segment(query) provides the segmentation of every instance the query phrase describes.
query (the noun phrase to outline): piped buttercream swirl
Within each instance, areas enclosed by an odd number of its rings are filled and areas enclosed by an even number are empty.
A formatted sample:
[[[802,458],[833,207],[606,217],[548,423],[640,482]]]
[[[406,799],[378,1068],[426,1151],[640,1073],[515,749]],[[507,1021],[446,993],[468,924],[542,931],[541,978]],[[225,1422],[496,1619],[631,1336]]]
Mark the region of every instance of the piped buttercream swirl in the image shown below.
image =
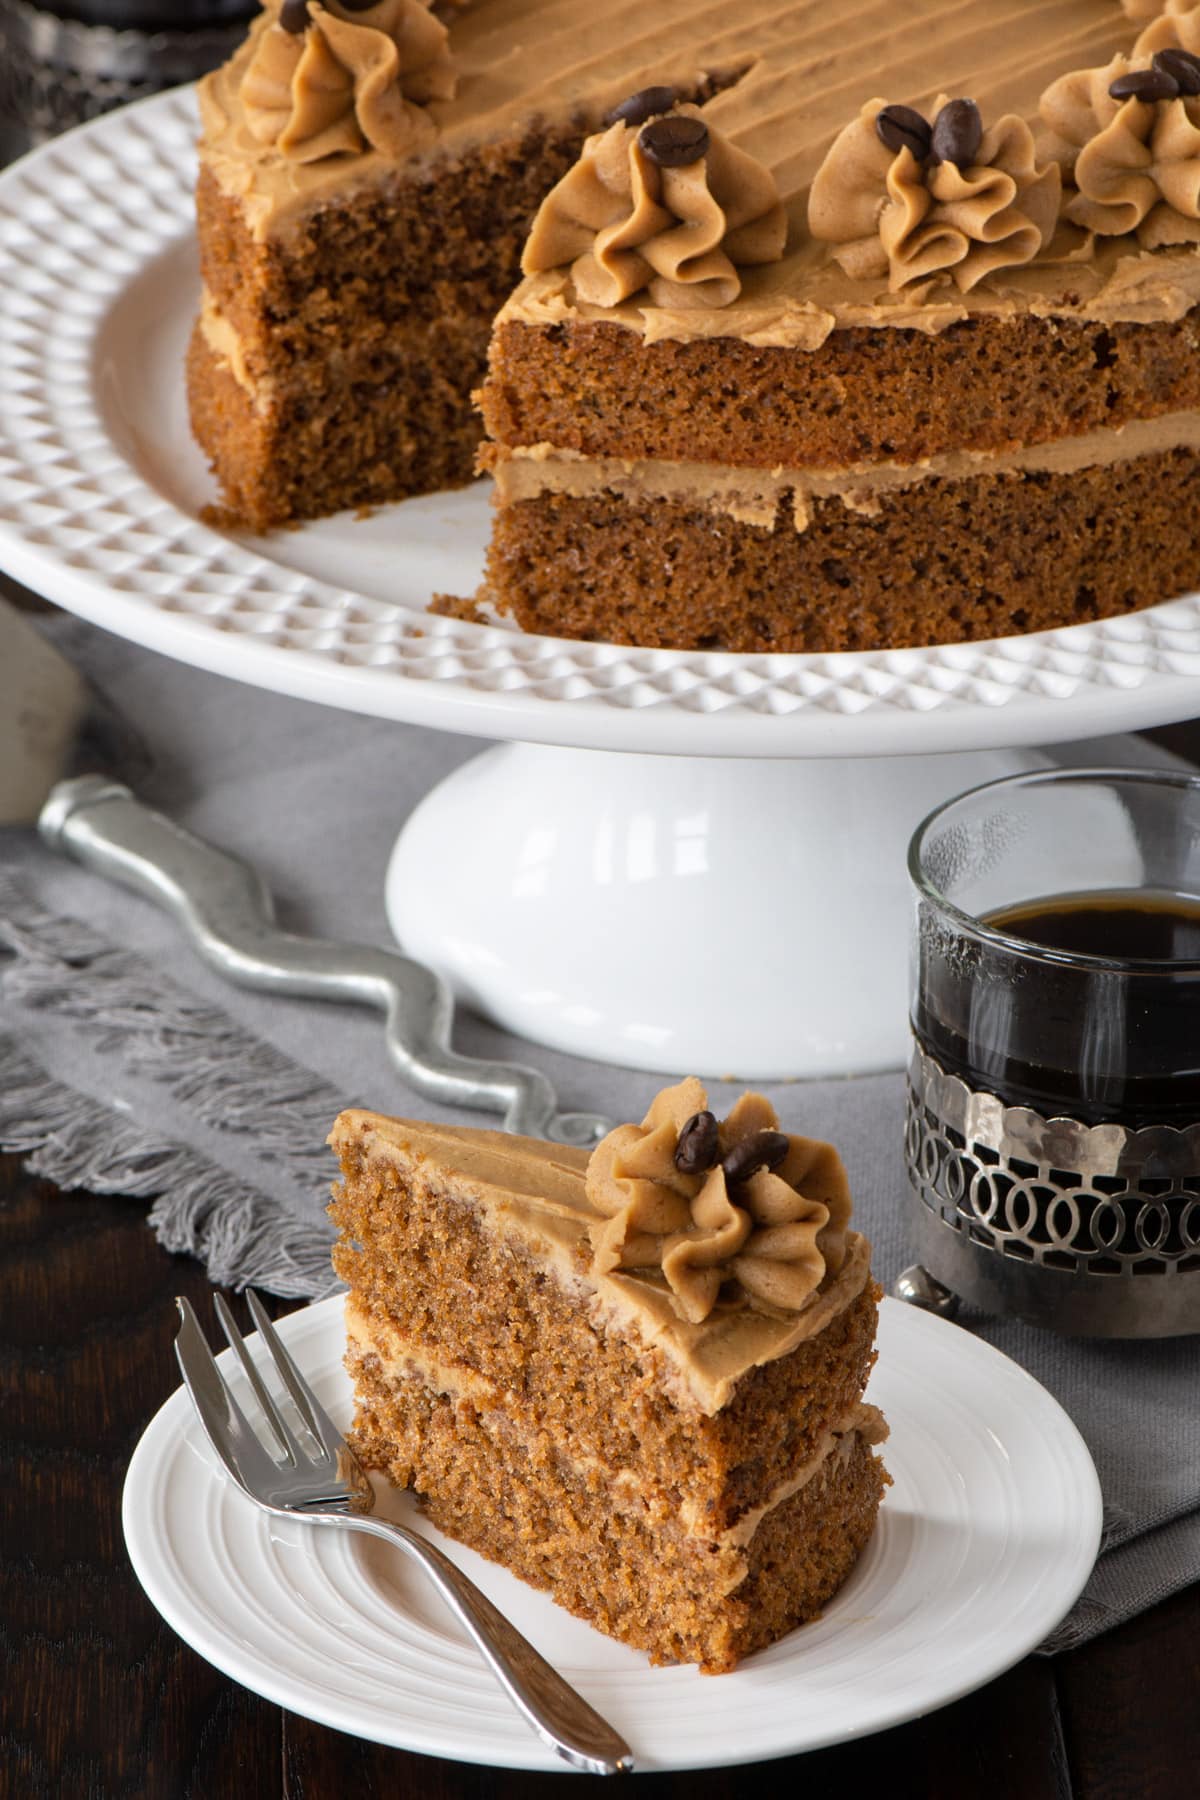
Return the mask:
[[[352,14],[331,0],[325,5],[310,0],[307,28],[297,33],[280,23],[280,5],[270,5],[259,25],[241,82],[240,96],[247,128],[259,143],[273,146],[287,159],[305,164],[340,154],[360,154],[369,148],[396,157],[432,140],[437,131],[425,107],[430,100],[453,98],[457,81],[447,48],[447,30],[419,0],[384,0]]]
[[[1200,97],[1183,96],[1157,101],[1114,97],[1110,91],[1113,82],[1136,71],[1134,65],[1120,55],[1105,67],[1074,71],[1052,84],[1041,97],[1041,115],[1062,147],[1069,184],[1063,213],[1068,220],[1102,237],[1136,233],[1145,248],[1200,241]]]
[[[618,118],[607,130],[588,137],[576,163],[545,198],[537,214],[522,256],[522,271],[529,275],[569,265],[576,298],[588,304],[611,307],[645,290],[654,306],[677,308],[719,308],[730,304],[741,294],[740,268],[780,260],[787,233],[786,215],[771,172],[710,126],[703,155],[682,166],[659,166],[646,151],[643,132]],[[697,107],[681,105],[665,116],[671,120],[702,117]]]
[[[725,1285],[761,1308],[784,1313],[801,1311],[827,1278],[837,1275],[845,1257],[851,1198],[844,1168],[833,1146],[792,1134],[776,1146],[773,1169],[745,1154],[764,1133],[779,1140],[777,1115],[767,1099],[753,1093],[742,1096],[716,1131],[713,1165],[691,1174],[680,1167],[680,1142],[686,1126],[707,1111],[707,1096],[700,1082],[693,1077],[658,1094],[641,1125],[618,1126],[593,1151],[586,1177],[587,1199],[601,1216],[590,1228],[594,1276],[617,1270],[660,1271],[679,1317],[698,1324],[710,1315]],[[734,1174],[739,1152],[752,1170],[740,1179]]]
[[[1181,48],[1195,54],[1200,52],[1200,7],[1195,0],[1168,0],[1159,4],[1144,3],[1136,13],[1128,0],[1125,8],[1133,18],[1150,20],[1135,42],[1132,53],[1135,58],[1148,56],[1162,49]]]
[[[882,141],[876,123],[886,103],[879,98],[869,101],[835,141],[814,179],[809,201],[809,225],[814,237],[832,244],[835,259],[850,278],[888,277],[890,291],[941,276],[949,276],[966,293],[994,270],[1028,264],[1050,243],[1057,221],[1062,181],[1056,163],[1038,167],[1032,134],[1026,122],[1011,113],[984,131],[973,160],[964,168],[951,161],[920,160],[906,144],[895,152]]]

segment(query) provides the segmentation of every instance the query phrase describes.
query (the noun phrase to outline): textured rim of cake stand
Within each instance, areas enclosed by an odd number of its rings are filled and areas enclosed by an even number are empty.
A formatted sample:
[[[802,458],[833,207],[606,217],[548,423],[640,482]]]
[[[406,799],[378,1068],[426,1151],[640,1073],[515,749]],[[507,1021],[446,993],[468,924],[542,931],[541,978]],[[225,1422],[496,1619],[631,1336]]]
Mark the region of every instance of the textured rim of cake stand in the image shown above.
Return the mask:
[[[197,113],[192,90],[181,88],[118,111],[51,142],[0,176],[0,283],[6,314],[0,340],[0,562],[12,576],[112,631],[191,664],[265,688],[359,712],[485,736],[595,748],[720,756],[861,756],[971,749],[1079,738],[1188,716],[1200,697],[1200,596],[1181,599],[1112,621],[1026,637],[940,648],[812,656],[656,651],[535,636],[391,605],[312,579],[213,530],[152,487],[114,440],[97,395],[97,345],[104,321],[126,287],[192,230]]]

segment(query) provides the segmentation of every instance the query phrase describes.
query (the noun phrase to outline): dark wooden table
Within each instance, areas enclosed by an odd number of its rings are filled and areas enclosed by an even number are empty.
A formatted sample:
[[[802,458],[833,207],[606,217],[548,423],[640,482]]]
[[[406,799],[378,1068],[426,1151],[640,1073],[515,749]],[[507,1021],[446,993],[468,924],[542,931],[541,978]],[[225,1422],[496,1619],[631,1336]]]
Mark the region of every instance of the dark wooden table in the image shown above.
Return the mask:
[[[138,1202],[57,1192],[0,1157],[0,1798],[8,1800],[103,1800],[126,1795],[161,1800],[324,1800],[397,1796],[407,1800],[522,1800],[581,1791],[577,1775],[537,1776],[459,1765],[364,1744],[282,1711],[229,1681],[182,1644],[145,1599],[129,1567],[120,1528],[120,1497],[125,1468],[142,1429],[176,1384],[172,1351],[175,1293],[186,1293],[210,1317],[200,1265],[160,1250]],[[1068,1657],[1029,1660],[975,1695],[911,1725],[836,1749],[757,1767],[647,1778],[645,1790],[672,1800],[706,1800],[763,1793],[777,1779],[810,1800],[874,1793],[898,1800],[1195,1800],[1200,1791],[1200,1585]]]

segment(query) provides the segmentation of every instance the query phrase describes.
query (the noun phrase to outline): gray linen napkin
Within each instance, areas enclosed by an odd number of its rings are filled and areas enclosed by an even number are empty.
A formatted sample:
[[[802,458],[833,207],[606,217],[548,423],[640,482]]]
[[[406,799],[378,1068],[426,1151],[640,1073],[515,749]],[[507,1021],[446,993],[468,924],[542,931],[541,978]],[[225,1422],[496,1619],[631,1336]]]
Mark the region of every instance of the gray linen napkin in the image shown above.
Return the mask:
[[[324,1207],[333,1168],[322,1141],[337,1110],[350,1102],[408,1115],[451,1117],[407,1091],[385,1058],[377,1017],[351,1009],[256,996],[226,987],[195,958],[163,913],[46,850],[30,833],[0,833],[0,991],[0,1142],[58,1184],[149,1198],[151,1223],[165,1247],[201,1257],[213,1279],[315,1298],[332,1290]],[[43,627],[143,731],[157,761],[140,794],[195,832],[255,863],[268,881],[287,929],[387,944],[382,875],[398,826],[431,785],[478,749],[468,741],[295,702],[186,668],[59,615]],[[1088,1344],[965,1313],[962,1322],[1024,1365],[1059,1399],[1085,1436],[1098,1467],[1106,1502],[1105,1551],[1080,1603],[1044,1649],[1070,1648],[1200,1577],[1200,1337],[1147,1344]],[[902,1077],[898,1074],[767,1087],[788,1123],[839,1144],[850,1172],[858,1221],[873,1241],[876,1274],[887,1287],[907,1261],[901,1145]],[[563,1108],[598,1110],[620,1120],[642,1116],[654,1078],[529,1046],[464,1015],[455,1036],[460,1049],[539,1064],[556,1084]]]

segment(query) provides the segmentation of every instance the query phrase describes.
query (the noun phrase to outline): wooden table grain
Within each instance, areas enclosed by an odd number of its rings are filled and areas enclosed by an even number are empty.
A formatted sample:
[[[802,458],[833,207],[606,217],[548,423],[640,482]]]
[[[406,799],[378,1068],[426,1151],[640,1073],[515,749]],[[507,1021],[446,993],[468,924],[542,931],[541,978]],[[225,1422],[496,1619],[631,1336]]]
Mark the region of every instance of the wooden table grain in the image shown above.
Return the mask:
[[[237,1686],[184,1646],[146,1600],[130,1569],[120,1529],[120,1497],[125,1468],[146,1422],[174,1388],[174,1294],[188,1293],[208,1321],[207,1284],[197,1262],[162,1252],[146,1225],[144,1203],[58,1191],[0,1157],[0,1797],[5,1800],[355,1800],[545,1800],[579,1790],[579,1775],[534,1775],[461,1765],[363,1743],[294,1716]],[[972,1696],[910,1725],[848,1745],[776,1763],[644,1779],[643,1790],[664,1800],[730,1800],[785,1786],[811,1800],[884,1792],[890,1800],[1195,1800],[1200,1790],[1200,1585],[1069,1656],[1029,1660]]]

